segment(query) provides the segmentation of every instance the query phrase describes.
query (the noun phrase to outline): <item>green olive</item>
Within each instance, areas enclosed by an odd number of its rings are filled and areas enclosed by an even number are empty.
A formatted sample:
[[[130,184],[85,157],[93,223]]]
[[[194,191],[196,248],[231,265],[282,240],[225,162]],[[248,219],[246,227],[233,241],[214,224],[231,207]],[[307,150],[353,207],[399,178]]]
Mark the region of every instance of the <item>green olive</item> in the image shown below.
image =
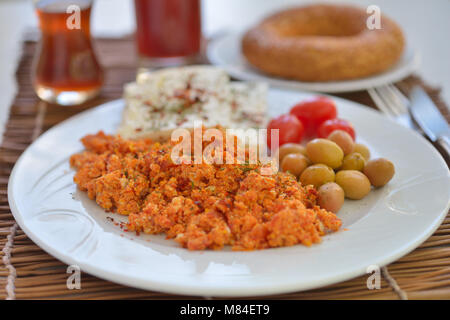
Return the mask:
[[[346,198],[358,200],[363,198],[370,192],[371,188],[370,182],[368,178],[364,174],[359,171],[353,170],[341,170],[336,175],[336,183],[341,186],[344,191]]]
[[[309,162],[307,158],[303,155],[298,153],[290,153],[292,154],[287,154],[283,159],[281,163],[281,167],[282,171],[286,172],[288,171],[292,174],[297,177],[306,169],[309,164]]]
[[[356,152],[354,152],[344,157],[342,165],[339,169],[340,170],[353,170],[362,171],[364,168],[366,162],[363,156]]]
[[[347,155],[353,152],[354,146],[354,142],[350,134],[342,130],[335,130],[329,135],[327,139],[332,141],[334,142],[341,148],[344,153],[344,155]]]
[[[319,187],[318,192],[318,203],[320,207],[329,211],[336,213],[339,211],[343,204],[345,195],[344,190],[337,184],[333,182],[329,182]]]
[[[357,142],[354,146],[354,148],[353,152],[355,152],[359,153],[363,156],[366,161],[369,161],[370,157],[371,156],[370,151],[365,145],[358,143]]]
[[[306,147],[308,157],[314,164],[321,163],[327,165],[333,169],[337,168],[341,166],[344,155],[342,150],[335,142],[325,139],[314,139],[308,143]]]
[[[371,184],[376,187],[380,187],[385,185],[391,180],[395,173],[395,168],[392,162],[384,158],[379,158],[368,161],[363,171],[370,181]]]
[[[335,174],[333,170],[329,167],[323,164],[316,164],[308,167],[304,170],[300,176],[300,182],[304,185],[312,185],[317,188],[326,183],[330,182],[334,182],[335,178]]]
[[[293,143],[287,143],[280,146],[276,154],[278,157],[280,163],[281,163],[284,157],[289,154],[301,154],[305,156],[307,155],[306,152],[306,148],[303,146],[299,144]]]

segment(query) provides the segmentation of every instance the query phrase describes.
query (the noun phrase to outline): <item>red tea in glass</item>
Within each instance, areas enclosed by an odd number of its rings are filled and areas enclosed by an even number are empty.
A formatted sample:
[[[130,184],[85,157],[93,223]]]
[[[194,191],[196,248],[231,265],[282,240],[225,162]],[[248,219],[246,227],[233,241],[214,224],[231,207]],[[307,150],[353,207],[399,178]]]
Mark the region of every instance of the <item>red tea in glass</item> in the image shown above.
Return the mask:
[[[42,34],[34,64],[34,86],[37,94],[42,100],[63,105],[74,105],[82,103],[98,94],[103,81],[102,71],[93,51],[90,34],[90,18],[92,1],[84,0],[42,0],[36,2],[36,9]]]
[[[138,52],[144,65],[147,63],[151,66],[179,64],[197,58],[201,47],[201,25],[200,0],[135,0],[135,7],[137,27],[136,33]]]

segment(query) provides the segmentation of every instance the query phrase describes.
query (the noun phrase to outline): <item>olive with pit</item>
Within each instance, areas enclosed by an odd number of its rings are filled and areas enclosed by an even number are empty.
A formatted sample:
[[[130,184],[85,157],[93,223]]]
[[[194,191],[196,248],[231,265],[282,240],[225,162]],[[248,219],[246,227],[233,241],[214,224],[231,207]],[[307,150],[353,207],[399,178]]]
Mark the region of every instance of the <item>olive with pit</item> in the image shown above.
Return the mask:
[[[293,143],[287,143],[280,146],[276,154],[278,157],[279,162],[281,163],[285,156],[289,154],[301,154],[305,156],[306,156],[306,148],[303,146],[299,144]]]
[[[369,180],[364,174],[359,171],[353,170],[341,170],[336,175],[336,183],[341,186],[344,191],[346,197],[350,199],[358,200],[363,198],[369,193],[371,189],[371,185]]]
[[[329,135],[327,139],[332,141],[336,143],[342,150],[344,153],[344,155],[347,155],[353,152],[354,147],[354,143],[353,139],[350,135],[350,134],[342,130],[335,130]]]
[[[312,185],[317,188],[326,183],[330,182],[334,182],[335,178],[335,174],[333,170],[329,167],[323,164],[316,164],[308,167],[304,170],[300,176],[300,182],[304,185]]]
[[[345,195],[344,190],[337,184],[333,182],[329,182],[319,187],[318,192],[318,203],[320,207],[329,211],[336,213],[339,211],[343,204]]]
[[[363,172],[368,178],[373,186],[378,187],[384,186],[386,184],[391,180],[395,173],[395,168],[392,162],[384,158],[379,158],[368,161],[364,168]]]
[[[284,156],[284,157],[281,163],[281,167],[282,171],[286,172],[290,172],[292,174],[297,177],[306,169],[309,164],[309,162],[307,158],[303,155],[299,153],[291,153]]]
[[[356,152],[354,152],[344,157],[342,165],[339,169],[340,170],[353,170],[362,171],[364,168],[366,162],[363,156]]]
[[[318,138],[310,141],[306,146],[307,156],[313,163],[317,164],[319,163],[324,164],[334,169],[335,169],[341,166],[344,155],[342,150],[335,142],[325,139]]]
[[[353,152],[356,152],[362,155],[366,161],[369,161],[370,157],[371,156],[370,151],[367,146],[364,145],[359,143],[357,143],[354,145],[354,149]]]

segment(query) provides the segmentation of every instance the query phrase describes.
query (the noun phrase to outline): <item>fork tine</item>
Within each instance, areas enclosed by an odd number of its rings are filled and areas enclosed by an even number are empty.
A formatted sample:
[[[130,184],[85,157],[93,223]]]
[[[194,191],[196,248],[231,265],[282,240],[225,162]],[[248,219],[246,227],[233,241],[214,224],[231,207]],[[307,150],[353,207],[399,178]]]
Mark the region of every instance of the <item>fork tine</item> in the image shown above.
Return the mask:
[[[410,103],[409,99],[394,85],[393,84],[389,84],[388,86],[391,90],[398,98],[401,101],[404,112],[408,112],[408,107]]]
[[[409,128],[414,129],[420,131],[410,117],[408,108],[410,103],[408,98],[403,95],[395,86],[391,84],[391,85],[382,86],[382,87],[367,89],[370,95],[379,109],[386,113],[387,110],[387,115],[403,125]]]
[[[399,102],[396,96],[389,90],[387,86],[383,86],[376,88],[376,89],[383,100],[387,106],[395,116],[397,116],[401,114],[401,109],[399,106]]]
[[[409,99],[398,89],[398,87],[391,83],[392,84],[388,84],[389,87],[404,101],[402,102],[406,102],[409,103]]]
[[[391,84],[392,85],[387,85],[385,90],[388,92],[390,99],[391,97],[391,101],[394,105],[393,107],[397,109],[398,111],[398,115],[400,115],[408,112],[408,108],[407,107],[409,103],[407,99],[395,86]]]
[[[367,90],[372,99],[375,103],[379,110],[381,111],[389,117],[393,119],[394,115],[391,109],[385,102],[381,95],[377,90],[377,88],[369,88]]]

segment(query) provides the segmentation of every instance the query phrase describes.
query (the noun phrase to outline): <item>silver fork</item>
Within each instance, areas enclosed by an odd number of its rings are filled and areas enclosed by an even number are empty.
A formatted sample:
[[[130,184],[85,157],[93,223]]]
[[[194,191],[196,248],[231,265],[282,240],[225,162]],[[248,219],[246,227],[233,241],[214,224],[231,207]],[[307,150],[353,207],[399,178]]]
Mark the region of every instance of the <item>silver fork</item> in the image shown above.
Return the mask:
[[[379,110],[392,119],[405,126],[411,129],[418,130],[419,129],[412,119],[409,113],[409,109],[410,101],[397,87],[392,84],[388,84],[383,86],[367,89],[369,94]]]

